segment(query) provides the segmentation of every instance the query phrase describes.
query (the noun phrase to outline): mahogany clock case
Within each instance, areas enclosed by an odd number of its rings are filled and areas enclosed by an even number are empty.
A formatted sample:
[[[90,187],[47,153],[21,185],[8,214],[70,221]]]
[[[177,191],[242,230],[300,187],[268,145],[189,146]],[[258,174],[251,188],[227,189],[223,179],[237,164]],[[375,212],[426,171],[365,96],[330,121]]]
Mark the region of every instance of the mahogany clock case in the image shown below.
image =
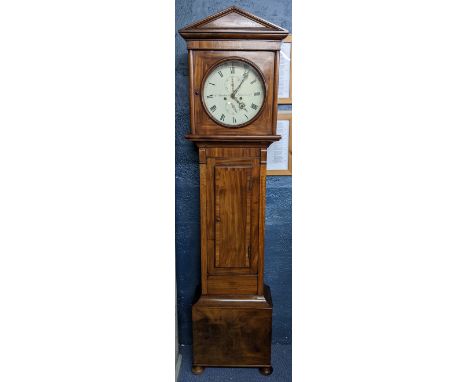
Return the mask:
[[[265,94],[265,99],[262,106],[273,103],[274,94],[274,90],[272,86],[268,86],[273,80],[276,56],[274,52],[240,51],[200,51],[194,50],[191,55],[193,70],[194,68],[192,83],[195,95],[193,103],[193,134],[204,135],[238,135],[241,130],[243,135],[254,134],[273,135],[272,124],[275,117],[272,113],[264,113],[260,111],[254,120],[250,122],[240,130],[230,129],[213,121],[205,110],[202,99],[203,94],[201,90],[205,79],[205,75],[209,73],[211,68],[224,60],[240,58],[245,60],[250,64],[258,68],[259,73],[261,74],[266,85]]]
[[[184,76],[179,80],[188,82],[190,129],[187,138],[196,143],[200,174],[200,192],[191,186],[192,211],[198,211],[196,204],[199,195],[201,219],[200,223],[201,241],[194,240],[191,248],[183,251],[184,259],[177,254],[179,295],[193,296],[193,286],[202,281],[192,309],[193,329],[193,356],[194,372],[201,372],[204,366],[244,366],[259,367],[264,374],[271,372],[272,308],[270,289],[263,283],[264,253],[278,253],[285,248],[286,256],[280,253],[277,259],[287,265],[282,268],[290,271],[290,226],[288,240],[277,241],[273,236],[265,251],[264,234],[266,187],[266,149],[271,142],[280,138],[275,134],[277,109],[276,103],[279,50],[281,39],[288,35],[286,30],[267,26],[262,30],[257,25],[263,21],[232,9],[223,18],[206,18],[204,22],[219,29],[202,30],[195,24],[180,32],[187,42],[189,79]],[[201,96],[204,78],[211,68],[227,58],[238,58],[254,63],[265,80],[265,100],[257,118],[241,128],[228,128],[211,119],[204,108]],[[239,23],[251,22],[257,26],[258,34],[242,31],[243,36],[223,29],[222,20],[235,23],[239,15],[245,18]],[[290,339],[290,296],[286,287],[287,301],[276,313],[278,319],[286,317],[277,334],[286,333],[285,338]],[[188,298],[185,306],[179,304],[180,327],[190,329]],[[184,230],[193,228],[192,237],[198,239],[198,224],[192,224],[190,228],[186,224]],[[181,343],[190,343],[191,337],[185,332],[180,335]],[[186,260],[190,267],[182,277],[180,266]],[[196,271],[199,253],[201,273],[200,279]],[[274,227],[285,227],[285,223],[272,221]],[[290,192],[286,199],[286,206],[290,205]],[[277,263],[266,266],[271,269],[278,267]],[[191,284],[184,285],[184,280],[192,280]],[[275,275],[277,281],[283,275]],[[187,201],[187,196],[179,201]]]

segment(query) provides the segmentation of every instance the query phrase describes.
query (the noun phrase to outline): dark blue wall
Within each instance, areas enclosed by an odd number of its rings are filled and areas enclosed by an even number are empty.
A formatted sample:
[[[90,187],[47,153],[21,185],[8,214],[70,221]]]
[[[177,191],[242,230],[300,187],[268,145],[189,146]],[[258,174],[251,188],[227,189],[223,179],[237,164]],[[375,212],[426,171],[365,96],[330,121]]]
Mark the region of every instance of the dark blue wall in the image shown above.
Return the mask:
[[[233,5],[238,6],[256,15],[291,31],[291,0],[262,0],[240,1],[212,0],[176,0],[175,58],[176,78],[175,110],[176,194],[176,262],[178,297],[179,340],[181,344],[191,344],[191,305],[195,289],[200,279],[199,203],[199,176],[197,152],[194,144],[184,139],[185,134],[189,133],[188,75],[187,52],[185,42],[176,31],[189,24]],[[265,245],[265,281],[271,288],[274,307],[273,312],[273,343],[291,343],[291,177],[268,176],[267,183]],[[290,109],[290,106],[281,106],[280,109]]]

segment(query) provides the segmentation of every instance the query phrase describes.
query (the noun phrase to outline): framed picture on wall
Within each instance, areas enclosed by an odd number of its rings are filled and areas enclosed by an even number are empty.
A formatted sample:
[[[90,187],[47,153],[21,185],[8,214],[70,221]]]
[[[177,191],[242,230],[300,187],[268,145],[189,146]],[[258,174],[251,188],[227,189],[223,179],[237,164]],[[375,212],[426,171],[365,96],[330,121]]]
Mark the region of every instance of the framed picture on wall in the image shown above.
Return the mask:
[[[279,83],[278,90],[278,104],[292,104],[292,35],[289,35],[283,42],[280,53]]]
[[[271,144],[267,151],[267,175],[292,175],[292,111],[279,111],[277,118],[277,134],[282,136],[280,140]]]

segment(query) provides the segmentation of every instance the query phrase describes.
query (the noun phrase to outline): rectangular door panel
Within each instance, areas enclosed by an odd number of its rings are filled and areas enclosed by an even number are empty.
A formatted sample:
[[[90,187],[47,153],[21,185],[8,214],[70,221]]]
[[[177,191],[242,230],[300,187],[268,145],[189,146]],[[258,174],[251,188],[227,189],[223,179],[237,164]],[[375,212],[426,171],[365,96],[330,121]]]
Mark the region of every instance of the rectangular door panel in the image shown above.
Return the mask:
[[[218,158],[207,157],[206,202],[207,239],[206,243],[207,253],[207,270],[209,275],[257,274],[258,261],[259,199],[259,158],[245,157],[226,158],[222,156]]]
[[[252,167],[247,165],[224,165],[215,165],[215,267],[220,268],[246,268],[250,267],[251,192],[252,176]]]

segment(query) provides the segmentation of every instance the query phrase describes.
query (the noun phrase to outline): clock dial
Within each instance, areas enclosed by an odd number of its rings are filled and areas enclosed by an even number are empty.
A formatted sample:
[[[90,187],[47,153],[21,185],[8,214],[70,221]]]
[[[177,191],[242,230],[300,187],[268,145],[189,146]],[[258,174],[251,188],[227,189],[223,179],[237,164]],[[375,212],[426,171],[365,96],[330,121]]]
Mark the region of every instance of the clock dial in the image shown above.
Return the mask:
[[[241,127],[252,121],[260,111],[263,105],[265,97],[265,88],[263,78],[254,66],[244,61],[237,59],[233,59],[224,61],[213,68],[207,76],[203,85],[203,103],[208,114],[219,124],[230,127]]]

